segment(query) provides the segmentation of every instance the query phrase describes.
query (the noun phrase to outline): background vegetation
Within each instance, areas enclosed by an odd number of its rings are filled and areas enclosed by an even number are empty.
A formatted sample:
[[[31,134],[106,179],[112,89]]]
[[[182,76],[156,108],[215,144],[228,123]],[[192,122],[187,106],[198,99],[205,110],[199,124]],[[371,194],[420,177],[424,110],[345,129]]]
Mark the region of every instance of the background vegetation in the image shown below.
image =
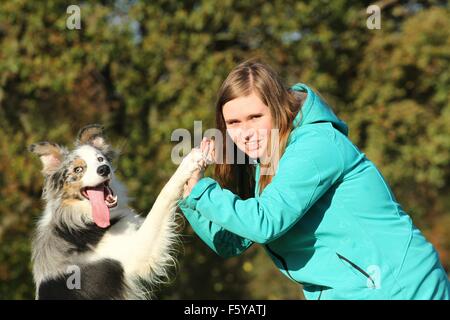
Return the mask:
[[[378,1],[381,11],[381,30],[368,30],[366,9],[373,1],[350,0],[272,1],[259,0],[117,1],[76,1],[81,9],[81,30],[67,30],[67,8],[74,1],[52,0],[45,1],[9,0],[0,3],[0,299],[33,299],[34,293],[30,265],[30,236],[42,209],[40,163],[25,148],[33,142],[47,140],[71,146],[79,127],[91,123],[103,123],[113,143],[122,149],[122,155],[116,164],[118,176],[125,182],[134,198],[133,207],[144,214],[148,211],[160,189],[176,167],[170,160],[172,131],[177,128],[193,129],[193,120],[203,120],[203,130],[213,127],[216,92],[229,71],[239,62],[250,57],[260,57],[275,67],[289,84],[307,82],[325,96],[339,116],[349,124],[351,138],[383,172],[401,204],[438,250],[445,268],[450,271],[450,69],[450,14],[448,1]],[[218,257],[202,243],[186,223],[184,230],[184,251],[180,256],[179,271],[172,284],[162,290],[158,296],[166,299],[189,298],[301,299],[300,288],[282,277],[258,245],[239,257],[227,260]]]

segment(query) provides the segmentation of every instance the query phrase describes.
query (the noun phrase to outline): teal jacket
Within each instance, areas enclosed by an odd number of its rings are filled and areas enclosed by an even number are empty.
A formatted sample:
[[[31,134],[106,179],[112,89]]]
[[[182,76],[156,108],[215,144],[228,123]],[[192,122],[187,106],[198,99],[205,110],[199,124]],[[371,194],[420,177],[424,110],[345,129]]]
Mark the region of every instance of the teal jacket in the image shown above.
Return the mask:
[[[296,84],[291,89],[308,92],[301,112],[294,121],[294,126],[274,177],[261,194],[256,190],[254,198],[243,200],[208,177],[202,178],[193,188],[191,194],[180,202],[179,206],[195,231],[210,248],[223,257],[239,255],[254,243],[262,244],[280,271],[292,280],[302,284],[306,299],[450,299],[450,284],[435,249],[414,225],[411,219],[396,200],[386,181],[376,167],[347,137],[348,131],[347,125],[337,117],[326,103],[310,88],[303,84]],[[259,167],[257,163],[256,168],[256,186],[258,185]]]

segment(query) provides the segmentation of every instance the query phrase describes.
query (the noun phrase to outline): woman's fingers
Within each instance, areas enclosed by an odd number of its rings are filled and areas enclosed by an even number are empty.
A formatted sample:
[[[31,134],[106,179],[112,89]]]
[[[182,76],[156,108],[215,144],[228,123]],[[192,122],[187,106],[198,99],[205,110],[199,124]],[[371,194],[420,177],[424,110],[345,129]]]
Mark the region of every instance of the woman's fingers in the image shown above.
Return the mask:
[[[203,164],[205,166],[209,164],[215,163],[215,145],[214,140],[204,137],[201,142],[200,145],[200,149],[205,159],[205,160]]]
[[[208,155],[210,151],[210,140],[208,140],[210,139],[206,140],[205,144],[204,153],[205,158],[207,158]]]
[[[206,138],[203,138],[200,144],[200,149],[203,153],[204,151],[206,140]]]
[[[214,140],[209,140],[208,152],[206,157],[209,164],[215,163],[215,147]]]
[[[216,162],[215,153],[215,141],[213,140],[211,140],[211,161],[215,162],[214,163]]]
[[[214,158],[215,151],[215,147],[214,140],[210,139],[207,141],[207,145],[205,147],[205,157],[208,165],[209,164],[215,163],[215,156]]]

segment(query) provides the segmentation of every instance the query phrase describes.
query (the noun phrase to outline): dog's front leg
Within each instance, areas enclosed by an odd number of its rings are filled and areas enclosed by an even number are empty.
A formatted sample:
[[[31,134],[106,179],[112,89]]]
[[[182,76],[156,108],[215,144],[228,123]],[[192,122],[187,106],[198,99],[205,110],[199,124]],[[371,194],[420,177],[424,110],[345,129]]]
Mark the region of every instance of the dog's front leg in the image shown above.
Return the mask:
[[[133,257],[125,268],[134,274],[146,278],[150,275],[165,276],[166,266],[172,263],[171,247],[176,237],[175,230],[176,226],[175,221],[175,213],[178,202],[181,198],[185,184],[195,171],[201,169],[201,164],[204,159],[202,152],[198,149],[193,149],[184,159],[158,196],[152,208],[137,233],[132,245]]]

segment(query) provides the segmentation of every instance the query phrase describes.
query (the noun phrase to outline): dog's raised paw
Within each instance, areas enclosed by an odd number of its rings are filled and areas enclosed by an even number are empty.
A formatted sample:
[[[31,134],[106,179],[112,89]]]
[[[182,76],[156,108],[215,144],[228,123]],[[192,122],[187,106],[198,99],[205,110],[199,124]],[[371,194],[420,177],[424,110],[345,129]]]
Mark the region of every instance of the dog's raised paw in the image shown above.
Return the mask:
[[[205,157],[201,150],[197,148],[193,148],[190,152],[182,161],[180,165],[180,170],[181,168],[182,172],[188,176],[188,178],[196,171],[202,169],[205,163]]]

